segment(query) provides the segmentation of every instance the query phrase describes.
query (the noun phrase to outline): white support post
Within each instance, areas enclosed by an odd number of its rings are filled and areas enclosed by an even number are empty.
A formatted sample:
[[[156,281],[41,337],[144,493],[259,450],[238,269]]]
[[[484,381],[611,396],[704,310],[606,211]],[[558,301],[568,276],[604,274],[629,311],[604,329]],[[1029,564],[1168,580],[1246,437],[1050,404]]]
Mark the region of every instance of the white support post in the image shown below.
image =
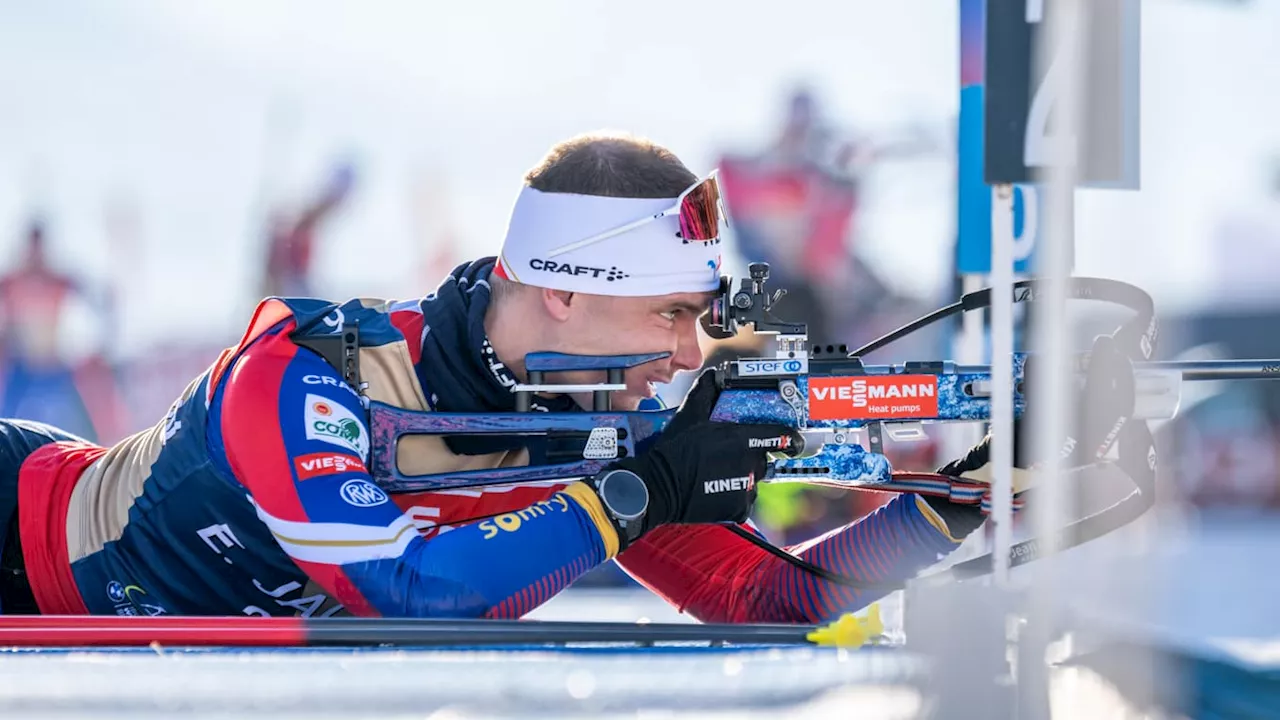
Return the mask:
[[[1008,587],[1009,553],[1012,543],[1012,519],[1013,408],[1013,297],[1014,255],[1013,186],[1006,184],[994,187],[992,206],[991,340],[992,350],[991,441],[989,463],[993,470],[992,503],[990,521],[994,526],[993,549],[994,557],[993,578],[997,587]]]
[[[1041,223],[1038,290],[1031,306],[1032,334],[1038,365],[1027,394],[1041,409],[1033,439],[1034,452],[1044,465],[1037,474],[1037,501],[1031,505],[1031,518],[1041,557],[1050,558],[1060,550],[1059,530],[1075,515],[1072,499],[1064,489],[1063,442],[1075,433],[1071,427],[1075,412],[1070,348],[1072,339],[1066,305],[1074,240],[1074,195],[1078,177],[1076,152],[1067,152],[1040,166],[1046,221]],[[1054,558],[1032,564],[1030,587],[1023,610],[1027,622],[1019,634],[1019,716],[1032,720],[1050,720],[1049,673],[1044,657],[1061,614],[1061,593],[1066,589]],[[1081,49],[1084,44],[1081,3],[1060,1],[1047,4],[1045,31],[1036,62],[1057,73],[1058,90],[1054,110],[1053,142],[1044,142],[1059,150],[1082,147]]]
[[[1037,477],[1039,499],[1032,507],[1032,516],[1042,555],[1051,555],[1058,550],[1057,530],[1074,514],[1069,495],[1062,490],[1062,443],[1071,431],[1069,424],[1075,413],[1070,356],[1071,338],[1066,307],[1074,233],[1074,195],[1077,184],[1077,168],[1070,162],[1047,164],[1043,169],[1043,192],[1048,222],[1041,224],[1040,286],[1032,310],[1033,336],[1040,364],[1029,392],[1040,407],[1049,408],[1035,434],[1036,456],[1045,459],[1044,472]],[[1082,114],[1081,82],[1082,10],[1075,2],[1056,2],[1048,4],[1046,35],[1051,41],[1041,44],[1042,55],[1037,61],[1057,67],[1061,84],[1057,100],[1057,132],[1067,144],[1079,146]],[[1047,620],[1055,597],[1054,562],[1036,563],[1035,611]]]

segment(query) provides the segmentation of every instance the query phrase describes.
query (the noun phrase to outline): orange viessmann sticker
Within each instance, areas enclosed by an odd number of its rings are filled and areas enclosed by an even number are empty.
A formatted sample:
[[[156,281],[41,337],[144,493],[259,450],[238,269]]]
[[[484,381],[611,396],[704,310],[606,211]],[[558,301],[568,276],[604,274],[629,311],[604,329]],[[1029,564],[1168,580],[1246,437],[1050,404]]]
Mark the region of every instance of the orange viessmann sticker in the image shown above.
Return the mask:
[[[816,420],[932,418],[937,416],[938,407],[937,390],[937,377],[932,375],[887,375],[883,376],[810,377],[808,385],[809,418]]]

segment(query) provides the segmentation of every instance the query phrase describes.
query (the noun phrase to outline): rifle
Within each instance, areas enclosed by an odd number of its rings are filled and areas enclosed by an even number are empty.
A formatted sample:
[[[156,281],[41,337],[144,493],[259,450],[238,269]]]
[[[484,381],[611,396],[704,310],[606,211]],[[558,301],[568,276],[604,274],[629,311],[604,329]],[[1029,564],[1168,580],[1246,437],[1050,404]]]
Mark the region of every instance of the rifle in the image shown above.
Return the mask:
[[[775,356],[729,360],[714,369],[723,390],[710,418],[739,423],[781,423],[798,429],[801,442],[774,455],[763,482],[801,482],[849,489],[917,493],[987,507],[989,486],[930,473],[896,473],[884,453],[885,439],[909,442],[925,438],[924,423],[988,421],[990,415],[991,367],[930,361],[883,365],[864,365],[861,357],[948,317],[991,305],[990,289],[973,292],[850,353],[830,346],[809,346],[806,325],[777,318],[773,307],[786,291],[769,292],[767,263],[752,263],[736,292],[731,277],[724,277],[702,325],[712,337],[729,337],[748,324],[759,334],[776,334]],[[644,450],[662,431],[676,410],[616,411],[610,407],[610,392],[624,389],[623,373],[628,368],[666,357],[668,353],[592,357],[539,351],[525,356],[528,383],[516,385],[514,413],[421,413],[369,402],[371,437],[370,472],[388,492],[400,493],[574,479],[592,476],[610,462]],[[1152,361],[1159,334],[1152,298],[1140,288],[1111,279],[1071,277],[1067,296],[1118,304],[1135,312],[1114,334],[1119,346],[1133,349],[1137,395],[1136,420],[1169,419],[1177,413],[1183,380],[1280,379],[1280,359],[1192,362]],[[484,436],[530,450],[529,465],[422,475],[404,475],[395,459],[399,439],[414,434]],[[1063,527],[1058,548],[1067,549],[1129,524],[1153,505],[1155,487],[1134,480],[1138,490],[1117,504]],[[726,527],[784,560],[832,582],[863,589],[893,590],[901,584],[872,584],[837,575],[782,550],[738,525]],[[560,413],[531,411],[536,393],[593,393],[591,411]],[[1014,410],[1016,418],[1025,414],[1027,371],[1035,362],[1029,353],[1014,353]],[[580,385],[548,383],[548,374],[581,370],[604,371],[604,383]],[[991,554],[957,564],[946,571],[950,577],[967,577],[991,572]],[[1010,548],[1010,568],[1039,558],[1039,541],[1033,537]],[[1014,302],[1034,302],[1038,286],[1034,279],[1014,283]],[[1087,353],[1075,357],[1078,370],[1087,367]]]

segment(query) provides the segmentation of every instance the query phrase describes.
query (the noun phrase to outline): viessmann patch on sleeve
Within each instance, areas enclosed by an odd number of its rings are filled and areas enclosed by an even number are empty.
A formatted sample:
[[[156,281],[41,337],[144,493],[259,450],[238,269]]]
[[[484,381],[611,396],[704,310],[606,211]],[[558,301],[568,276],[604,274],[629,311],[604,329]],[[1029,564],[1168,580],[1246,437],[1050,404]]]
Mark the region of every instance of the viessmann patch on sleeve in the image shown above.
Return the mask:
[[[364,462],[359,458],[349,454],[322,452],[299,456],[294,460],[295,468],[299,480],[306,480],[322,476],[355,472],[368,472]]]
[[[810,377],[808,383],[809,418],[816,420],[864,419],[904,419],[936,417],[938,412],[937,377],[930,375],[888,375],[884,376],[860,376]]]

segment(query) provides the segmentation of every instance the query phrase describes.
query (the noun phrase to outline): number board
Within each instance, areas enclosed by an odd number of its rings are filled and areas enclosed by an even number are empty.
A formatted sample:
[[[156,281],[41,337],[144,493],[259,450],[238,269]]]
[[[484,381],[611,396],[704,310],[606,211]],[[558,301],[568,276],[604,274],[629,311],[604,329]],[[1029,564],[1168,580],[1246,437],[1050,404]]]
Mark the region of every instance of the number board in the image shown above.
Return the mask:
[[[991,273],[993,188],[984,182],[983,172],[984,138],[984,64],[986,0],[960,0],[960,105],[958,126],[957,183],[958,198],[957,215],[956,271],[962,275]],[[1014,184],[1013,248],[1015,273],[1035,274],[1038,264],[1038,237],[1045,222],[1045,209],[1037,186],[1029,184]]]
[[[1139,182],[1139,92],[1140,0],[1065,0],[1079,4],[1079,16],[1083,30],[1081,85],[1083,109],[1078,133],[1061,133],[1057,107],[1063,84],[1064,52],[1054,48],[1046,68],[1038,60],[1038,43],[1047,41],[1047,4],[1064,0],[985,0],[985,71],[984,180],[988,185],[1038,182],[1041,170],[1074,164],[1079,187],[1137,189]]]

